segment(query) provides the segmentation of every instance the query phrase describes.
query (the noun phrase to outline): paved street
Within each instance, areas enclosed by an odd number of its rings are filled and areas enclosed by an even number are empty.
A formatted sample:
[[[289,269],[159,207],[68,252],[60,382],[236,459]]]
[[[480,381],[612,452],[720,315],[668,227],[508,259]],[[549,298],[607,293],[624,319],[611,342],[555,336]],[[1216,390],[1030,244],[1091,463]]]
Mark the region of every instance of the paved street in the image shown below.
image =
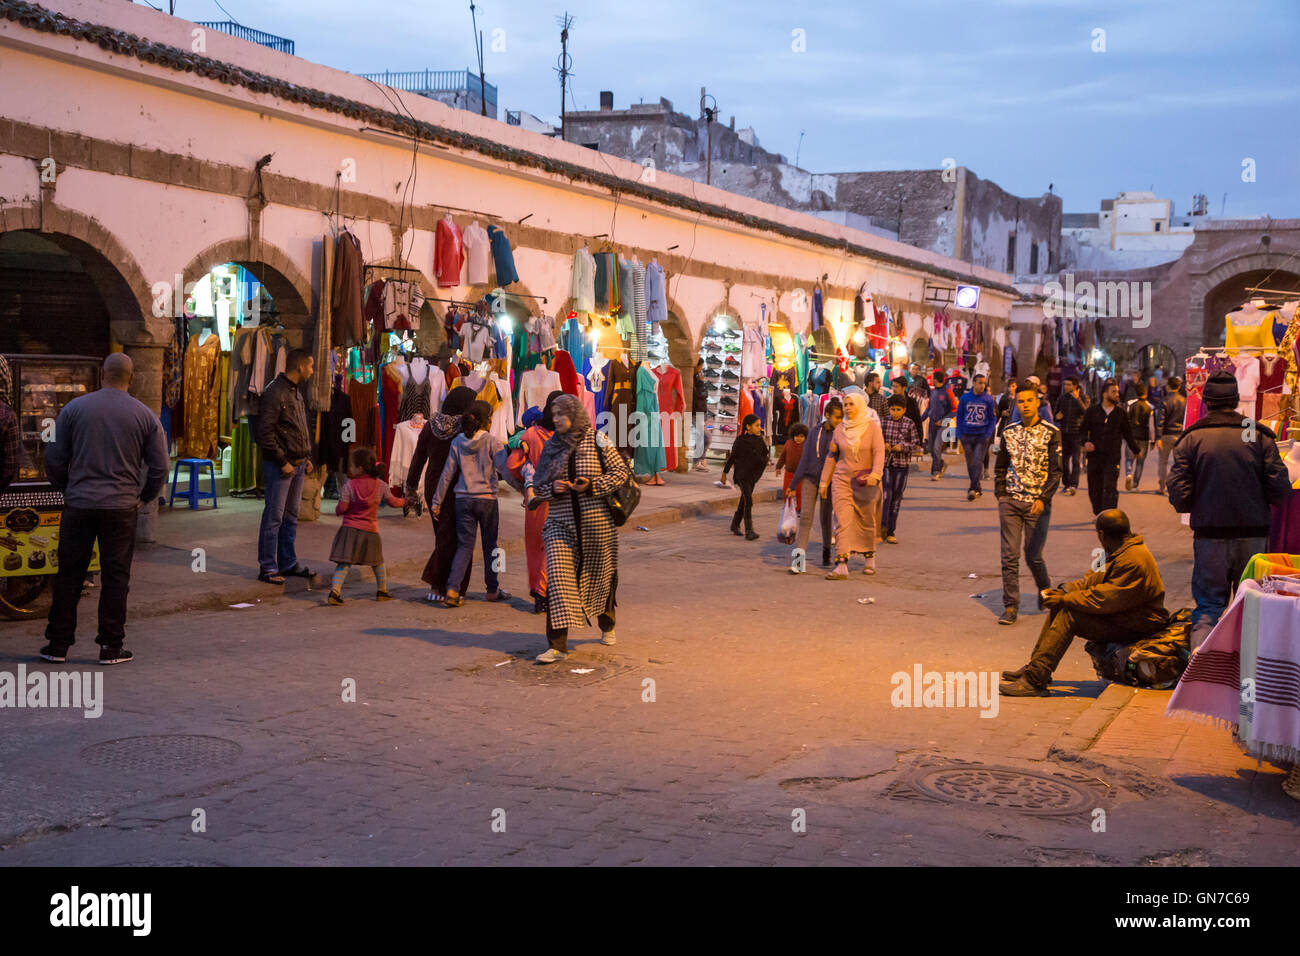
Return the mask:
[[[726,532],[729,514],[706,514],[621,535],[618,645],[602,647],[597,630],[575,634],[575,655],[547,669],[529,660],[545,646],[542,622],[522,599],[507,607],[484,603],[478,569],[468,603],[456,611],[427,608],[417,569],[394,574],[395,602],[375,604],[371,579],[349,579],[342,608],[326,607],[323,592],[297,589],[247,608],[214,607],[137,619],[128,634],[137,662],[105,670],[105,708],[96,721],[69,710],[0,710],[0,860],[7,864],[1011,864],[1294,864],[1300,805],[1280,793],[1281,770],[1242,757],[1225,732],[1163,717],[1167,693],[1101,687],[1081,646],[1070,648],[1050,699],[996,700],[996,714],[981,718],[979,707],[895,707],[891,676],[900,671],[994,671],[1022,664],[1042,622],[1027,593],[1020,624],[1001,628],[997,514],[991,493],[968,505],[958,462],[941,484],[913,472],[895,546],[881,545],[878,576],[839,582],[787,574],[789,549],[775,541],[776,503],[755,509],[763,540],[749,543]],[[1189,604],[1190,536],[1164,500],[1151,493],[1120,498],[1160,560],[1172,608]],[[1086,495],[1057,499],[1046,556],[1054,581],[1080,574],[1095,544]],[[0,669],[60,669],[34,660],[40,625],[0,625]],[[65,669],[91,668],[89,605],[83,601],[82,638]],[[527,594],[522,555],[512,552],[504,581],[518,596]],[[337,520],[331,516],[312,532],[326,542]]]

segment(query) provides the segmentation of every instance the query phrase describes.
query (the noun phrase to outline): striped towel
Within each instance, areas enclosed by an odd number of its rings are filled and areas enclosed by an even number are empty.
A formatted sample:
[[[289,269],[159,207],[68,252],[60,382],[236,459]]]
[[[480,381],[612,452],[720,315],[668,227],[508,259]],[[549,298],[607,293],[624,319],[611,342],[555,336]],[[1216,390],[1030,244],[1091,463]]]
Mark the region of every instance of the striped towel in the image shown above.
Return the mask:
[[[1300,761],[1300,598],[1265,593],[1256,581],[1243,581],[1231,606],[1189,663],[1169,702],[1166,715],[1206,720],[1218,726],[1233,727],[1239,740],[1252,755],[1285,762]]]

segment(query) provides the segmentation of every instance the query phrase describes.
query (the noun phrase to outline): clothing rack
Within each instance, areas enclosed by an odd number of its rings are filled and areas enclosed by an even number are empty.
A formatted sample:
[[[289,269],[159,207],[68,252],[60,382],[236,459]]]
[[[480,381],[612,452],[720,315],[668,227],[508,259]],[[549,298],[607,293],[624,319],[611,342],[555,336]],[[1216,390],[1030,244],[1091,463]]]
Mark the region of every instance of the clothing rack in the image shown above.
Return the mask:
[[[408,273],[418,273],[422,272],[418,268],[382,265],[375,264],[373,265],[365,265],[363,268],[365,272],[379,270],[391,272]]]

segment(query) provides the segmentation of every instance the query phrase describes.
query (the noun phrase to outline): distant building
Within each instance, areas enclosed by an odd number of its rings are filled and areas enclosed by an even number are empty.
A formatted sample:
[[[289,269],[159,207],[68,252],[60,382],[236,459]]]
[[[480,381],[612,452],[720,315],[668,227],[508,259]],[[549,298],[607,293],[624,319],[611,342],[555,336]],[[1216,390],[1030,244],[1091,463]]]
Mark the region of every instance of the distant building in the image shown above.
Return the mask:
[[[1194,197],[1191,214],[1176,216],[1172,200],[1159,198],[1150,191],[1125,191],[1110,199],[1101,200],[1099,213],[1066,213],[1062,218],[1062,269],[1130,269],[1158,265],[1176,260],[1193,241],[1195,224],[1209,221],[1204,194]]]
[[[557,127],[526,111],[518,110],[506,110],[506,123],[531,132],[540,133],[547,136],[558,136],[560,131]]]
[[[753,128],[735,129],[734,116],[724,123],[678,113],[668,99],[615,110],[613,92],[603,91],[599,109],[566,114],[565,140],[749,197],[821,216],[825,219],[979,265],[1014,274],[1037,274],[1058,268],[1062,209],[1059,197],[1049,193],[1039,197],[1017,197],[962,167],[934,170],[813,173],[789,163],[784,155],[763,149]]]
[[[486,101],[486,116],[497,119],[497,87],[480,81],[479,75],[468,70],[425,70],[413,71],[385,71],[378,73],[359,74],[364,78],[401,91],[413,93],[443,102],[447,105],[478,114],[483,112],[483,106]]]

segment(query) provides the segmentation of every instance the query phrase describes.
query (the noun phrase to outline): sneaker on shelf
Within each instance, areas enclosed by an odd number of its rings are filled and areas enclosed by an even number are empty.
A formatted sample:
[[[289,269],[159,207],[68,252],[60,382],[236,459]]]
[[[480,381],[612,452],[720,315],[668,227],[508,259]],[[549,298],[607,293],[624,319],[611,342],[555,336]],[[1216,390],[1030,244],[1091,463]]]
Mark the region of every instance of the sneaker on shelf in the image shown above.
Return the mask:
[[[740,381],[740,376],[731,370],[727,370],[722,373],[722,377],[724,381]]]
[[[733,424],[724,424],[720,426],[720,430],[726,433],[733,433],[737,431],[737,427]]]
[[[739,389],[735,386],[728,383],[725,383],[718,388],[722,392],[738,393]]]

